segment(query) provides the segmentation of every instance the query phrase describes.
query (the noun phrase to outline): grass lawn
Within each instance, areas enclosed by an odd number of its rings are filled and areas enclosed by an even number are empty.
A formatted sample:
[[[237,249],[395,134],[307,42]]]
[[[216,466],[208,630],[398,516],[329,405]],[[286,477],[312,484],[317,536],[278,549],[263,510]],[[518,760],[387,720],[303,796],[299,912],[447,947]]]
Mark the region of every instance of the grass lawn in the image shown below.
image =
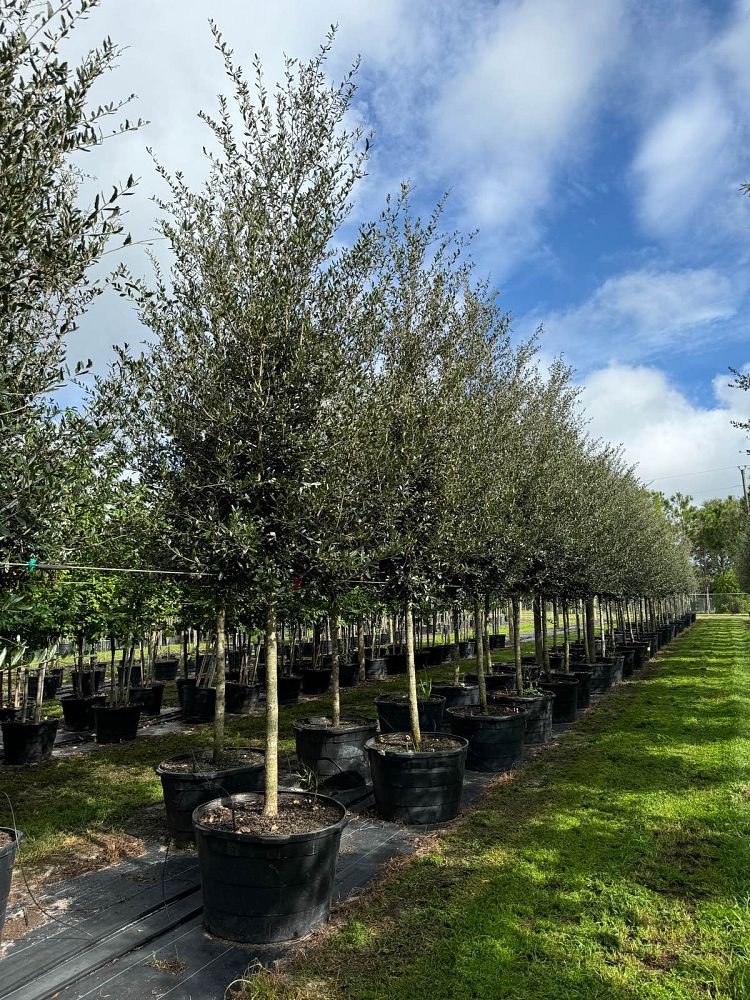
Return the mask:
[[[242,996],[278,1000],[449,1000],[637,1000],[748,1000],[750,992],[750,632],[741,619],[702,620],[654,664],[578,723],[557,745],[541,753],[516,779],[495,785],[481,805],[419,857],[412,859],[341,917],[333,933],[325,933],[281,975],[251,977]]]

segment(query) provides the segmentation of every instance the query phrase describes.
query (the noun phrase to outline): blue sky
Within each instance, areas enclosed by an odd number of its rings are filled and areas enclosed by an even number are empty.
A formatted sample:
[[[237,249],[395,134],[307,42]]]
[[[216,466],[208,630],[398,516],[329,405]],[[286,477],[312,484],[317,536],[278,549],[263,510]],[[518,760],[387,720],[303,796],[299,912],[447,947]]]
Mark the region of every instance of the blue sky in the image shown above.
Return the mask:
[[[110,142],[89,164],[103,183],[133,173],[142,177],[129,219],[135,240],[147,235],[155,212],[148,197],[160,190],[144,147],[151,145],[165,165],[199,183],[204,171],[200,152],[205,136],[196,111],[214,109],[223,84],[221,63],[212,48],[206,18],[215,15],[240,61],[247,65],[257,51],[272,83],[279,75],[283,52],[303,58],[312,54],[331,22],[340,24],[330,72],[340,75],[359,52],[363,59],[356,113],[375,133],[372,161],[354,212],[359,220],[374,215],[403,178],[413,182],[416,205],[427,212],[443,191],[450,190],[446,224],[479,231],[473,252],[480,270],[491,275],[520,336],[543,324],[543,358],[562,352],[576,368],[594,433],[623,444],[645,481],[700,497],[737,491],[745,439],[729,422],[750,413],[750,400],[728,389],[727,367],[750,364],[750,201],[737,191],[750,172],[750,1],[646,0],[377,0],[224,0],[220,5],[201,0],[104,0],[75,43],[94,42],[107,33],[127,48],[118,71],[103,84],[101,99],[137,91],[133,111],[152,122],[143,132]],[[111,295],[101,300],[83,324],[74,351],[104,364],[112,341],[140,339],[135,318],[125,304]],[[148,269],[135,247],[127,260],[136,272]]]

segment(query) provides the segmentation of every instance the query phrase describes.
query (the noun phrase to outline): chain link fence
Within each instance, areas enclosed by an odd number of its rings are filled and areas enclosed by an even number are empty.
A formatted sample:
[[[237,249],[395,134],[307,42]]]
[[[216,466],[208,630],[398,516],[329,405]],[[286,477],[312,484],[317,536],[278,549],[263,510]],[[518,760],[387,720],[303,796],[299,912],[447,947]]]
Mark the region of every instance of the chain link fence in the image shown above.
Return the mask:
[[[703,614],[712,613],[725,614],[729,613],[736,614],[743,614],[750,613],[750,593],[697,593],[690,596],[692,611]]]

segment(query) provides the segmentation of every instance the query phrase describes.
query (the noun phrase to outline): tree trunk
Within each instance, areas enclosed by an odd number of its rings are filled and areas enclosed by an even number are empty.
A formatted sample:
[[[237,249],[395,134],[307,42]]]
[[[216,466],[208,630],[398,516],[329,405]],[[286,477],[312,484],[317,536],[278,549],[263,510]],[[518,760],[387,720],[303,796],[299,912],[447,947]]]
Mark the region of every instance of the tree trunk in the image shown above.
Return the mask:
[[[358,654],[358,677],[359,681],[364,681],[366,677],[366,664],[365,645],[364,618],[360,615],[357,620]],[[373,648],[373,656],[375,656],[375,640],[373,634],[372,638]]]
[[[514,595],[511,600],[511,604],[513,627],[513,644],[517,694],[522,695],[524,686],[523,681],[523,674],[521,658],[520,619],[520,598]]]
[[[541,640],[542,662],[545,675],[549,680],[551,672],[547,637],[546,620],[546,602],[544,596],[540,594],[539,599],[541,630]]]
[[[600,633],[601,637],[602,659],[605,659],[607,654],[607,642],[605,630],[605,624],[603,618],[601,597],[598,595],[597,600],[598,616]]]
[[[275,604],[269,603],[266,612],[265,645],[266,649],[266,739],[265,762],[265,797],[263,815],[269,817],[276,817],[278,813],[278,730],[279,718],[278,707],[276,613]]]
[[[339,672],[339,613],[337,600],[333,598],[330,603],[330,609],[329,628],[331,640],[332,662],[331,686],[332,694],[332,723],[334,727],[340,726],[340,695]]]
[[[485,629],[483,623],[484,616],[480,598],[477,594],[474,601],[476,649],[476,663],[479,691],[480,705],[483,712],[487,711],[487,701],[485,677],[484,658],[484,635]]]
[[[564,600],[562,610],[563,636],[563,669],[566,674],[570,672],[570,634],[569,611],[567,600]]]
[[[455,663],[454,674],[454,684],[458,684],[460,677],[460,631],[459,610],[457,606],[454,606],[452,614],[453,634],[454,643],[453,644],[453,651],[452,655]]]
[[[557,653],[558,645],[558,606],[557,599],[553,598],[552,602],[553,606],[553,650]]]
[[[587,661],[593,664],[596,660],[595,625],[593,597],[585,602],[585,632],[587,644]]]
[[[492,666],[489,636],[490,602],[489,594],[485,594],[483,622],[484,661],[485,665],[485,674],[488,675],[492,672]]]
[[[213,734],[213,757],[215,765],[219,765],[224,753],[225,721],[226,660],[226,607],[223,598],[216,611],[215,627],[216,631],[216,672],[215,679],[216,695]]]
[[[538,667],[543,668],[544,664],[541,633],[542,631],[541,612],[537,595],[534,595],[532,602],[535,650],[535,660]]]
[[[506,609],[508,624],[508,630],[509,640],[508,645],[512,648],[514,648],[514,641],[515,631],[513,609],[513,605],[512,600],[509,600],[506,605]]]
[[[411,731],[415,751],[419,751],[421,744],[421,733],[419,724],[414,642],[413,615],[412,599],[408,598],[406,602],[405,613],[406,646],[409,706],[410,713]]]

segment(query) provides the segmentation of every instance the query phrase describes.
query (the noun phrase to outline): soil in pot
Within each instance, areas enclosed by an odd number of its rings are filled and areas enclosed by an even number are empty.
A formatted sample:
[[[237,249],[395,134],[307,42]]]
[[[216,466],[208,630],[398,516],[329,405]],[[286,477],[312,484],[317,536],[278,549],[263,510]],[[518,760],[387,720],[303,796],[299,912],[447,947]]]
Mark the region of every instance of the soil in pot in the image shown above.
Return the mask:
[[[301,671],[301,688],[303,693],[307,695],[318,695],[325,694],[328,690],[330,684],[332,672],[330,668],[318,669],[306,668]]]
[[[451,708],[461,706],[479,705],[479,689],[478,685],[469,683],[452,684],[448,683],[436,683],[432,685],[432,692],[445,698],[446,706],[445,704],[446,711]]]
[[[183,720],[193,722],[212,722],[215,716],[216,688],[200,686],[195,684],[183,686]]]
[[[525,729],[524,740],[527,745],[538,745],[548,742],[552,735],[552,707],[555,695],[551,692],[543,691],[527,695],[513,695],[491,694],[489,698],[491,705],[508,705],[525,710]]]
[[[253,685],[227,681],[225,688],[225,709],[228,714],[247,715],[258,707],[261,689],[259,684]]]
[[[576,718],[578,691],[578,679],[571,674],[553,674],[549,677],[544,677],[540,682],[543,690],[552,692],[554,696],[552,715],[552,723],[568,723],[575,722]]]
[[[455,818],[460,807],[468,740],[443,733],[423,735],[419,753],[414,753],[410,733],[394,733],[368,740],[366,747],[369,757],[374,793],[378,815],[385,820],[414,824],[441,823]]]
[[[72,696],[62,697],[60,701],[62,708],[65,728],[72,731],[92,731],[94,727],[94,720],[93,709],[95,705],[104,705],[106,700],[104,695],[99,695],[83,699]]]
[[[326,791],[351,789],[369,782],[369,759],[364,748],[367,741],[376,734],[376,724],[374,720],[361,717],[347,717],[342,719],[339,726],[333,728],[330,717],[312,717],[293,721],[297,757],[301,764],[326,781]]]
[[[348,818],[345,807],[326,796],[313,796],[290,792],[279,792],[279,816],[271,819],[262,816],[263,798],[257,795],[235,795],[228,799],[216,800],[196,808],[193,819],[202,880],[205,927],[214,935],[237,942],[270,943],[303,937],[326,920],[329,915],[341,834]]]
[[[375,700],[381,732],[386,733],[398,733],[410,731],[410,716],[408,696],[404,695],[382,695]],[[445,698],[439,695],[432,695],[428,698],[418,698],[418,713],[420,728],[423,732],[436,732],[441,730],[442,726],[445,707]]]
[[[525,727],[525,712],[513,706],[495,704],[488,708],[487,713],[483,713],[480,706],[465,706],[449,710],[447,716],[453,733],[466,739],[468,743],[466,765],[469,770],[488,772],[500,772],[510,770],[520,761],[523,751]]]
[[[131,687],[129,694],[130,705],[141,705],[143,715],[152,716],[159,716],[161,711],[165,687],[165,683],[154,683],[153,685],[141,687]]]
[[[58,719],[48,719],[37,723],[14,721],[2,723],[4,755],[4,764],[16,766],[42,763],[50,760],[58,727]]]
[[[93,709],[96,740],[98,744],[111,744],[132,741],[136,739],[138,727],[142,710],[140,705],[133,705],[114,707],[106,705],[97,705]]]
[[[227,794],[258,791],[262,789],[264,777],[264,756],[262,752],[251,748],[227,748],[220,763],[215,765],[211,750],[202,750],[196,753],[180,755],[163,762],[155,769],[161,780],[169,835],[177,845],[183,846],[194,841],[192,816],[195,809],[207,802]]]
[[[2,940],[2,936],[11,884],[12,874],[15,858],[19,844],[23,837],[23,833],[10,828],[0,827],[0,944]]]

